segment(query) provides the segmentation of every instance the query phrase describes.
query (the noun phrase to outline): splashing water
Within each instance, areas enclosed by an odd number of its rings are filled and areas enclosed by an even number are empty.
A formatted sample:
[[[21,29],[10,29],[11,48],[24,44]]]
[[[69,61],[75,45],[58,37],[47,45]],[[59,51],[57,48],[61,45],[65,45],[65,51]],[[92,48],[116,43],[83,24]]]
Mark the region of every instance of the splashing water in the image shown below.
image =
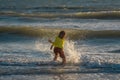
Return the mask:
[[[44,39],[40,39],[36,41],[35,44],[36,50],[43,52],[45,52],[45,53],[50,51],[50,46],[48,42],[46,42],[48,41]]]
[[[75,42],[67,40],[65,43],[64,49],[66,57],[67,62],[70,63],[79,63],[80,59],[80,54],[78,54],[78,52],[76,48],[75,47]]]
[[[67,40],[66,41],[64,47],[64,51],[66,58],[67,63],[79,63],[80,59],[80,55],[78,55],[78,53],[76,49],[75,48],[75,42]],[[45,39],[40,39],[42,40],[38,40],[35,42],[36,50],[37,50],[43,53],[43,54],[46,53],[52,56],[48,56],[51,57],[49,59],[53,58],[54,56],[54,54],[50,54],[54,52],[52,51],[50,51],[50,44],[48,42],[47,43]],[[61,61],[61,59],[62,58],[58,57],[58,61]],[[46,57],[46,59],[47,59],[47,58]]]

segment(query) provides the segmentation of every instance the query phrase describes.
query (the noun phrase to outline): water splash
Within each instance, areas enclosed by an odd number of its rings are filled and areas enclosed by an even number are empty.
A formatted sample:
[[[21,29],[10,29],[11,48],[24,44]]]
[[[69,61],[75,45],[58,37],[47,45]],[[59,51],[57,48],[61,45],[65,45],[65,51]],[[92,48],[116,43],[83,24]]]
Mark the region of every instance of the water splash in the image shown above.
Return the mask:
[[[75,42],[73,41],[66,40],[64,48],[64,51],[66,58],[67,63],[78,63],[80,60],[80,55],[78,55],[77,49],[75,47]],[[39,40],[38,40],[35,42],[36,50],[43,52],[41,53],[46,53],[52,56],[48,56],[51,57],[49,59],[53,58],[54,56],[54,55],[53,51],[50,51],[50,45],[47,41],[46,43],[47,40],[43,39]],[[61,59],[62,58],[58,57],[58,61],[61,61]],[[53,54],[52,55],[52,53],[53,53]]]
[[[50,50],[50,46],[47,40],[45,39],[39,39],[35,41],[35,46],[36,50],[43,52],[49,52]]]
[[[66,57],[68,63],[79,63],[80,62],[80,58],[81,56],[82,55],[78,54],[79,53],[76,48],[75,46],[75,42],[73,41],[66,41],[65,44],[64,48],[65,47],[64,49]]]

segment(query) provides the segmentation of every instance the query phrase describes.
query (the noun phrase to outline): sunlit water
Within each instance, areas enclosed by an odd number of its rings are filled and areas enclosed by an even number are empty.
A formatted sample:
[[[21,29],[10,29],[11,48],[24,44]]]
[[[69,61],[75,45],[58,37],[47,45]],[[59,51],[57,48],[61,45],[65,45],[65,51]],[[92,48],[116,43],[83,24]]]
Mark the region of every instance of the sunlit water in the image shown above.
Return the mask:
[[[31,77],[31,80],[35,78],[38,80],[40,79],[44,80],[51,79],[51,80],[58,79],[68,79],[75,79],[79,80],[81,78],[82,80],[91,78],[90,79],[90,80],[95,79],[97,78],[102,79],[102,78],[111,80],[114,78],[109,76],[115,76],[115,79],[118,80],[119,78],[120,62],[120,48],[120,40],[119,38],[113,39],[106,38],[104,39],[101,38],[95,39],[77,40],[77,41],[66,40],[65,47],[64,49],[67,60],[67,62],[66,66],[62,67],[58,66],[52,66],[54,65],[50,62],[53,60],[54,53],[48,48],[50,48],[50,44],[47,41],[47,39],[35,38],[19,36],[11,35],[5,35],[1,37],[0,44],[0,72],[1,77],[0,78],[1,80],[6,79],[6,80],[19,79],[30,79]],[[59,64],[61,60],[59,57]],[[110,73],[116,73],[116,75],[112,74]],[[55,76],[50,76],[50,75],[54,75]],[[105,74],[107,73],[108,75]],[[32,76],[27,76],[30,75]],[[46,78],[44,77],[47,76]]]
[[[67,61],[66,65],[65,66],[57,65],[53,62],[52,62],[54,55],[53,51],[51,50],[50,49],[50,43],[48,43],[47,38],[41,38],[30,37],[19,35],[14,34],[9,34],[9,32],[4,32],[6,33],[0,33],[0,80],[56,80],[119,80],[120,78],[120,39],[119,37],[101,38],[98,36],[98,38],[82,39],[78,38],[77,40],[73,40],[69,39],[66,40],[64,50]],[[120,30],[120,16],[115,14],[120,14],[120,0],[0,0],[0,27],[9,27],[7,26],[16,27],[21,27],[25,26],[30,27],[55,28],[66,28],[82,30],[92,30],[96,31],[103,30]],[[62,58],[58,58],[58,62],[57,63],[60,64]],[[78,17],[71,17],[72,16],[76,16],[74,15],[79,13]],[[87,13],[90,17],[82,17],[86,16]],[[99,13],[100,15],[96,16],[94,16]],[[96,14],[91,17],[92,16],[94,12]],[[50,17],[50,15],[51,14],[54,16]],[[48,14],[45,17],[44,14]],[[67,17],[63,16],[67,14]],[[56,15],[60,15],[58,16],[56,18]],[[69,15],[70,13],[71,15],[70,17]],[[109,16],[107,15],[112,14]],[[81,12],[82,15],[80,15]],[[108,32],[111,33],[113,32]],[[117,35],[120,33],[116,34]]]

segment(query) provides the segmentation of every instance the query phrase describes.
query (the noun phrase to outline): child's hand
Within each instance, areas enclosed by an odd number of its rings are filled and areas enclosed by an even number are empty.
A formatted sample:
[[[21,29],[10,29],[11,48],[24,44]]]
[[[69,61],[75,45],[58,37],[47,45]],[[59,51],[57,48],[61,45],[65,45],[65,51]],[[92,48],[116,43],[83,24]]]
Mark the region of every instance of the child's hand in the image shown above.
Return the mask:
[[[52,47],[50,47],[50,50],[52,50]]]
[[[48,42],[52,43],[52,42],[49,38]]]
[[[51,45],[50,50],[52,50],[53,46],[54,45]]]

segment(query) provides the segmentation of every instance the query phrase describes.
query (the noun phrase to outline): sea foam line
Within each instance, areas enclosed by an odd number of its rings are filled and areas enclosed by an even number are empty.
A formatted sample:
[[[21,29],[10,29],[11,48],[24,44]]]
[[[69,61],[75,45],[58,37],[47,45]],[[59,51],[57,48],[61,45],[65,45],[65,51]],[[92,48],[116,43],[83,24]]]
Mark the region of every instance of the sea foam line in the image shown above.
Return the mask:
[[[1,13],[0,11],[0,15],[12,16],[23,17],[30,17],[45,18],[76,18],[91,19],[119,19],[120,17],[120,11],[105,11],[91,12],[81,12],[67,13],[21,13],[23,12],[19,13],[21,12],[17,13],[19,12],[9,11],[2,11]]]

